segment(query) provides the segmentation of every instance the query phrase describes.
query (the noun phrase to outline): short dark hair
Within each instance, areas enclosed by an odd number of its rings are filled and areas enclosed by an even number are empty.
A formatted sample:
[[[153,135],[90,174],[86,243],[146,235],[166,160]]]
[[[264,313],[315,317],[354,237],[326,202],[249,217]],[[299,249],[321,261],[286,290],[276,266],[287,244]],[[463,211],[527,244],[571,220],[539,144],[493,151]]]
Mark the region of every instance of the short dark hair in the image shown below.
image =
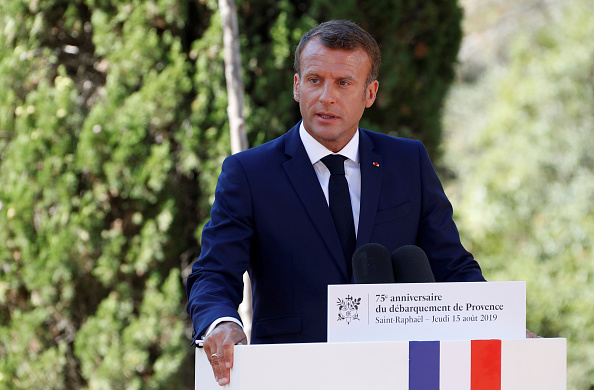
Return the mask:
[[[325,46],[331,49],[337,49],[350,51],[354,51],[361,47],[368,54],[371,64],[371,68],[366,81],[368,84],[377,78],[381,61],[381,56],[379,46],[373,37],[366,31],[355,23],[345,20],[334,20],[322,23],[309,31],[302,37],[295,51],[294,69],[297,74],[300,74],[300,56],[306,45],[311,39],[319,36],[321,43]]]

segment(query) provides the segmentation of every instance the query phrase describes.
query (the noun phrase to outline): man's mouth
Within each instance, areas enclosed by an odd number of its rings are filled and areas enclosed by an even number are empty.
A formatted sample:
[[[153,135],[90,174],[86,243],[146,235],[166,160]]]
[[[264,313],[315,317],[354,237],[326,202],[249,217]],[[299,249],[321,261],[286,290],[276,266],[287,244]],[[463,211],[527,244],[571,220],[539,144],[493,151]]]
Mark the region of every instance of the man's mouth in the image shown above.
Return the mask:
[[[318,114],[321,118],[326,119],[331,119],[336,118],[336,116],[327,114]]]

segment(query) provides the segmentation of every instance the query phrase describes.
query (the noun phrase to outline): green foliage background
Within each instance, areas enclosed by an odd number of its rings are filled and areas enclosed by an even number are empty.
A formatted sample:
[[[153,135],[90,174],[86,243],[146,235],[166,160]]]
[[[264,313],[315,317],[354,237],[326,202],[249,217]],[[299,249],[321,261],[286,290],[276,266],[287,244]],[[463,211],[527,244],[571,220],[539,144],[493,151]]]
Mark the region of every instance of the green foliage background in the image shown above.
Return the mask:
[[[193,387],[193,360],[183,284],[190,264],[200,251],[199,235],[208,216],[222,159],[229,153],[229,144],[220,19],[215,0],[74,0],[5,0],[0,3],[0,389],[177,389]],[[300,36],[323,19],[348,18],[368,29],[381,44],[384,60],[380,73],[381,89],[376,106],[367,113],[364,126],[379,131],[422,139],[437,156],[441,137],[440,114],[461,37],[461,11],[455,1],[342,1],[253,1],[238,3],[246,94],[248,137],[252,146],[279,136],[299,120],[297,104],[292,99],[292,53]]]
[[[529,329],[544,337],[563,337],[568,339],[568,390],[594,389],[594,234],[594,39],[594,3],[588,0],[574,0],[544,9],[544,28],[522,29],[507,43],[510,47],[508,62],[492,67],[477,81],[457,85],[450,95],[445,116],[447,129],[445,161],[459,178],[449,188],[458,211],[457,221],[462,230],[463,240],[478,259],[489,280],[527,280],[527,317]]]

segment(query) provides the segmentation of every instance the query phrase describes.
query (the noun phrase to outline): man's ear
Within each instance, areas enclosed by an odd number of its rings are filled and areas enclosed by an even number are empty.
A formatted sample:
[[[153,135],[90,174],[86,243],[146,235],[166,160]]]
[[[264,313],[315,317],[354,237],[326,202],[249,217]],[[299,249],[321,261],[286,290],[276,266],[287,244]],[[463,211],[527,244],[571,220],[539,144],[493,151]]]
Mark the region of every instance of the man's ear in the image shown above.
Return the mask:
[[[294,100],[297,102],[299,102],[299,92],[300,78],[298,74],[295,74],[294,77],[294,81],[293,90]]]
[[[379,82],[376,80],[372,80],[366,88],[365,94],[365,98],[366,102],[365,107],[368,108],[372,106],[377,96],[377,92],[379,87]]]

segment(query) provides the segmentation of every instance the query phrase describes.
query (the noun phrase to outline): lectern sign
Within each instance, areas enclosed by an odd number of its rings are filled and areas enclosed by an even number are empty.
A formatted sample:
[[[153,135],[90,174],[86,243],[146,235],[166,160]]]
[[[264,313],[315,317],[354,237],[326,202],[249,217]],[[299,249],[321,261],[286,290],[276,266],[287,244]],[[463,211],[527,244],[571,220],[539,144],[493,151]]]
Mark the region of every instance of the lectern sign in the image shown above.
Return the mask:
[[[520,339],[525,337],[526,307],[526,285],[524,281],[512,282],[425,283],[411,284],[369,284],[329,285],[328,290],[328,342],[368,341],[450,340],[503,339]]]

